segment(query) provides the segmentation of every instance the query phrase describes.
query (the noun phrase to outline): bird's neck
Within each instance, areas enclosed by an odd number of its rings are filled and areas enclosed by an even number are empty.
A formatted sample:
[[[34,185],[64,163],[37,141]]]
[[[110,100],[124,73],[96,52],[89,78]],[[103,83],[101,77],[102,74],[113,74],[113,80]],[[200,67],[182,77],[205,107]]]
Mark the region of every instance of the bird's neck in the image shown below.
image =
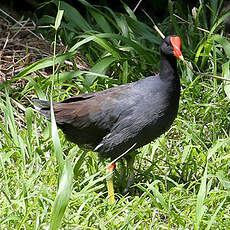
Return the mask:
[[[161,55],[160,69],[160,73],[159,74],[161,79],[164,80],[172,80],[178,77],[177,71],[177,67],[176,58],[172,56]]]

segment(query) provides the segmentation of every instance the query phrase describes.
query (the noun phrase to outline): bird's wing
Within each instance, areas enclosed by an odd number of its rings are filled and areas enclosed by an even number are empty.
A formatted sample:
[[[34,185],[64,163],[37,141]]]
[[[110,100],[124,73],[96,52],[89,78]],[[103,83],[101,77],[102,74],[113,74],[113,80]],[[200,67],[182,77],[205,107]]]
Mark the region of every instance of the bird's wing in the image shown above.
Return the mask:
[[[71,98],[59,103],[54,103],[54,111],[57,123],[62,124],[69,124],[81,130],[87,128],[92,128],[103,130],[109,130],[115,122],[119,117],[121,113],[128,112],[130,105],[127,107],[127,103],[132,104],[131,100],[126,95],[131,87],[131,84],[126,84],[126,85],[94,93],[90,94],[82,94]]]

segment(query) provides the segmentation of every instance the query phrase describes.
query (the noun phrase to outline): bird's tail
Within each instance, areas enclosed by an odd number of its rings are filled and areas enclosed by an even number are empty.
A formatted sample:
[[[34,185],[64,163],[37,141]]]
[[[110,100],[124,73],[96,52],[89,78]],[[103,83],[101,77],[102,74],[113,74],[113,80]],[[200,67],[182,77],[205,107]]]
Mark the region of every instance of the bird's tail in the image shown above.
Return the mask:
[[[48,118],[50,118],[50,102],[48,101],[37,99],[33,99],[35,109],[38,111],[43,115]]]

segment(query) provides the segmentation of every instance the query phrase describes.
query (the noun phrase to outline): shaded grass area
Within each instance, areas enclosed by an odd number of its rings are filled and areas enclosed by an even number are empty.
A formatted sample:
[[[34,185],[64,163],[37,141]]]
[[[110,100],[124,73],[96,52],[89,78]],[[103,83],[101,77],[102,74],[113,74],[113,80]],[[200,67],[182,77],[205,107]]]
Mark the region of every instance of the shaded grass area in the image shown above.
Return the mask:
[[[87,16],[83,17],[66,3],[62,2],[56,18],[43,18],[40,23],[53,22],[54,46],[59,35],[70,48],[66,53],[40,60],[26,68],[13,78],[1,85],[0,109],[1,113],[0,134],[0,179],[1,194],[0,199],[0,221],[2,229],[56,229],[60,226],[64,229],[216,229],[227,229],[229,225],[229,198],[230,116],[229,83],[219,80],[195,75],[182,63],[178,63],[181,78],[182,88],[179,112],[177,118],[168,132],[153,142],[139,149],[134,166],[136,177],[135,184],[127,195],[118,192],[119,168],[123,166],[118,163],[116,175],[117,204],[109,205],[105,184],[105,171],[108,161],[100,161],[96,153],[84,151],[66,140],[62,132],[56,128],[54,118],[49,122],[33,110],[31,100],[36,97],[58,101],[75,94],[101,90],[136,80],[155,73],[159,66],[159,56],[158,47],[161,40],[149,26],[139,21],[131,10],[125,4],[126,14],[115,13],[111,9],[93,6],[84,1],[79,1],[87,8]],[[210,1],[211,19],[204,13],[209,9],[201,5],[194,19],[190,14],[186,20],[194,25],[182,24],[174,19],[173,12],[180,13],[179,9],[169,5],[170,17],[158,25],[165,34],[173,24],[176,33],[182,37],[182,52],[193,68],[203,72],[207,72],[229,78],[230,46],[221,24],[230,13],[228,12],[222,16],[219,5],[212,5],[214,1]],[[84,57],[82,63],[89,63],[90,70],[80,70],[76,64],[77,50]],[[25,87],[12,90],[11,85],[22,78],[27,80]],[[211,32],[205,34],[194,27],[198,25]],[[51,76],[41,71],[45,68],[52,68]]]

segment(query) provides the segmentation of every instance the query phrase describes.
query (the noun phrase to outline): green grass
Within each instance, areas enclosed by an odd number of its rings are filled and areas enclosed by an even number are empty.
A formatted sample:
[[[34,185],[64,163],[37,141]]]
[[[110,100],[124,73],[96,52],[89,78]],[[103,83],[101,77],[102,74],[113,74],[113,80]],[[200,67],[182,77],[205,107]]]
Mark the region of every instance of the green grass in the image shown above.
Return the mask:
[[[61,3],[59,7],[65,11],[59,11],[56,18],[43,18],[40,23],[52,21],[54,26],[50,30],[54,32],[54,44],[58,34],[70,48],[69,52],[44,59],[29,66],[16,76],[1,86],[0,99],[0,114],[2,121],[0,125],[0,225],[0,229],[57,229],[60,225],[62,229],[229,229],[230,196],[229,164],[230,152],[230,112],[229,83],[223,81],[194,74],[182,63],[178,63],[182,86],[179,112],[177,118],[168,132],[150,144],[139,149],[135,162],[136,180],[128,195],[123,196],[115,186],[117,203],[110,205],[107,197],[105,172],[108,161],[99,161],[97,153],[85,152],[66,140],[62,132],[57,129],[54,118],[49,122],[32,109],[31,99],[36,97],[58,101],[74,94],[101,90],[139,79],[152,74],[159,68],[159,57],[158,47],[161,39],[152,28],[138,19],[125,4],[126,13],[116,13],[109,8],[95,7],[82,0],[88,16],[82,17],[80,13],[65,3]],[[182,52],[194,69],[229,78],[230,43],[224,36],[223,21],[227,14],[221,16],[219,6],[223,1],[216,5],[210,0],[208,5],[200,6],[197,16],[194,20],[190,14],[185,19],[193,25],[197,25],[211,32],[205,33],[188,24],[172,19],[174,11],[180,13],[179,8],[169,7],[170,17],[158,25],[163,32],[169,31],[169,18],[182,39]],[[92,67],[89,71],[79,71],[73,60],[78,50],[85,57]],[[24,89],[11,89],[10,85],[23,78],[29,81]],[[42,78],[38,71],[49,66],[53,66],[53,74],[48,78]],[[63,63],[66,59],[74,63],[72,69]],[[37,74],[32,78],[29,74],[33,72]],[[206,14],[210,9],[211,19]],[[120,166],[118,162],[117,178]]]

